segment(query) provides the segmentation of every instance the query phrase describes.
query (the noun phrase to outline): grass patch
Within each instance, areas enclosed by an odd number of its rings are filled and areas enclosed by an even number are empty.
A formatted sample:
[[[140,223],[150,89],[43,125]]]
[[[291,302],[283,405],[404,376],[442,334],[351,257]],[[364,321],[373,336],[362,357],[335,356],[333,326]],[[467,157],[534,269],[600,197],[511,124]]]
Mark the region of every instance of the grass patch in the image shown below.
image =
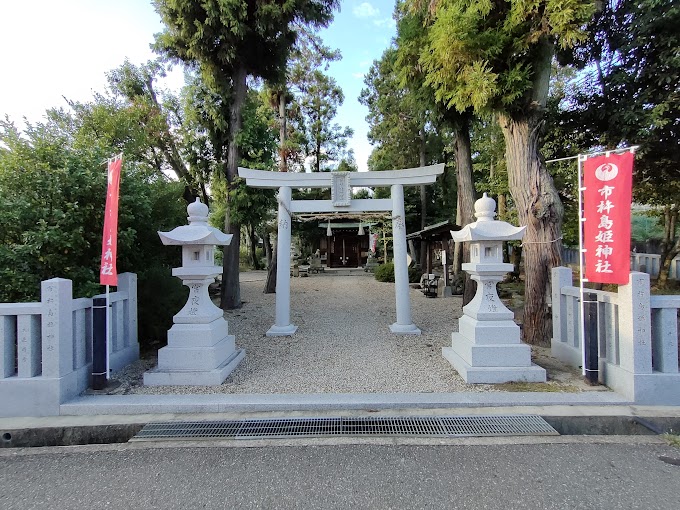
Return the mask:
[[[662,436],[664,440],[668,442],[668,444],[675,447],[680,448],[680,435],[672,434],[663,434]]]
[[[557,392],[576,393],[581,392],[579,388],[573,385],[565,384],[556,384],[548,382],[547,383],[525,382],[508,382],[494,385],[494,388],[501,391],[516,392]]]
[[[656,295],[671,295],[680,294],[680,282],[673,280],[667,280],[666,285],[662,287],[657,287],[657,282],[653,280],[651,288],[651,294]]]

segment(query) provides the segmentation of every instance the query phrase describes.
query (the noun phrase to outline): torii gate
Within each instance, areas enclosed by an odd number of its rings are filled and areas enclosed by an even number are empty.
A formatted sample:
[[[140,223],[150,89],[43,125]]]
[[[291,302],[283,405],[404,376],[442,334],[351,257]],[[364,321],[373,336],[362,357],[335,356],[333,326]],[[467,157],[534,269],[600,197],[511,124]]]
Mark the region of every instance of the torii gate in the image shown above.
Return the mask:
[[[289,336],[295,333],[298,327],[290,323],[290,277],[289,273],[291,237],[291,214],[296,213],[371,212],[392,211],[396,312],[397,321],[389,327],[394,334],[420,334],[421,330],[412,323],[410,304],[403,186],[408,185],[434,184],[437,176],[444,172],[444,163],[430,166],[400,170],[373,172],[335,172],[313,173],[275,172],[242,168],[238,169],[239,176],[246,179],[246,185],[258,188],[279,188],[278,197],[277,273],[276,288],[276,307],[275,324],[267,331],[266,336]],[[331,200],[292,200],[292,187],[299,188],[331,188]],[[391,199],[352,199],[352,187],[391,187]]]

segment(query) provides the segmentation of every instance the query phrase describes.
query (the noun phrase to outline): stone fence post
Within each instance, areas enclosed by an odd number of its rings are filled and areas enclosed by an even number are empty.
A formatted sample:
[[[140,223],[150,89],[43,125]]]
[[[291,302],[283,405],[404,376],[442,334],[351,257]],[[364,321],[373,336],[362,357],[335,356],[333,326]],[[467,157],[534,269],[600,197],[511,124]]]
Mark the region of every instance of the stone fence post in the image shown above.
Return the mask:
[[[137,275],[134,273],[123,273],[118,275],[118,285],[117,290],[127,292],[128,298],[125,303],[124,318],[124,326],[126,329],[125,340],[124,347],[135,346],[138,342],[137,287]]]
[[[572,270],[565,267],[554,267],[552,270],[552,304],[553,342],[562,342],[566,341],[566,297],[561,294],[562,287],[569,287],[573,286],[572,279]]]
[[[629,283],[618,288],[619,324],[619,341],[620,367],[632,374],[652,374],[652,366],[650,283],[650,274],[635,272],[631,272],[629,276]]]
[[[74,352],[73,339],[73,323],[72,284],[71,280],[60,278],[55,278],[41,282],[41,300],[43,308],[42,319],[42,376],[50,378],[59,378],[73,372],[73,356]]]

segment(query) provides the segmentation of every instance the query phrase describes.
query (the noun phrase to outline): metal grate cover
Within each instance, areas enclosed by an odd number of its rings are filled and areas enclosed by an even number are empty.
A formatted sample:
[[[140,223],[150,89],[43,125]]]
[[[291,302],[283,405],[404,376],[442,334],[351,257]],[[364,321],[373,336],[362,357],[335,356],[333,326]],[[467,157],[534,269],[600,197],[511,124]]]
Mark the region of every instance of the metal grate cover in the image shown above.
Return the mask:
[[[400,436],[423,437],[470,437],[536,435],[559,435],[541,416],[532,415],[498,416],[400,417],[345,417],[323,418],[257,419],[226,421],[184,422],[163,422],[147,424],[131,441],[155,440],[208,439],[246,439],[347,436]]]

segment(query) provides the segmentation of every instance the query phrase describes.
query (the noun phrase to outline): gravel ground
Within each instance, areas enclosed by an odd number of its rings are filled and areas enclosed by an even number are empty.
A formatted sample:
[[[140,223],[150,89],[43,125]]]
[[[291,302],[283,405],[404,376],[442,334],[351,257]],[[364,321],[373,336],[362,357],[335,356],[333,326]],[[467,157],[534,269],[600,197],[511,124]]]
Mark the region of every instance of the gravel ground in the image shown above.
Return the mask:
[[[274,322],[275,295],[262,293],[266,273],[250,272],[241,274],[241,293],[244,304],[242,309],[224,312],[231,334],[235,334],[237,346],[246,349],[245,359],[220,387],[168,386],[146,387],[142,384],[142,373],[155,365],[155,358],[141,360],[115,375],[123,384],[115,393],[159,394],[224,393],[384,393],[496,391],[492,385],[467,385],[443,356],[440,348],[451,345],[450,333],[457,330],[457,318],[462,314],[460,297],[428,299],[418,290],[410,289],[413,322],[423,331],[421,336],[391,334],[388,326],[396,321],[394,284],[377,282],[371,275],[338,276],[322,275],[291,279],[291,322],[299,327],[293,337],[266,337],[265,333]],[[562,384],[567,391],[580,391],[573,386],[565,384],[565,371],[550,384]]]

